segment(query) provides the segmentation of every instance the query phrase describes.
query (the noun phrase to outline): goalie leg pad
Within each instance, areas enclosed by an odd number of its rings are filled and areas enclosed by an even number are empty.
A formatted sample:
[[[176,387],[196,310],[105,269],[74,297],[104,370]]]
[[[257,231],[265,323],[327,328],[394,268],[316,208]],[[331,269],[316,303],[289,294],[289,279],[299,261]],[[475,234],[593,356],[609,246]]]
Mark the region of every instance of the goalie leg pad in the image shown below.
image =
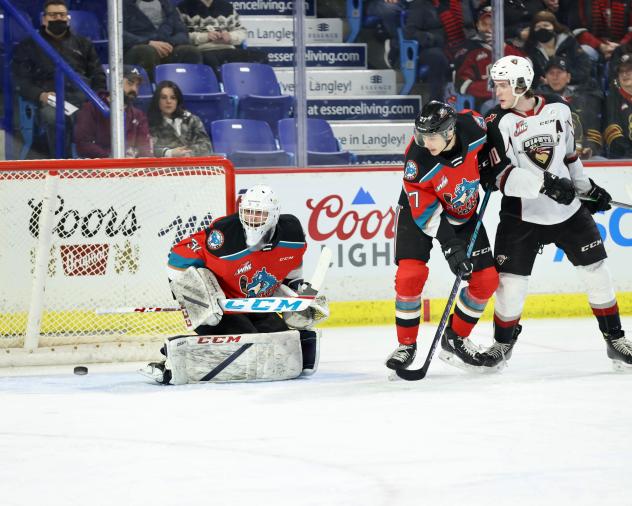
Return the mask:
[[[185,336],[168,339],[166,344],[167,358],[166,366],[172,372],[171,385],[206,382],[241,382],[285,380],[298,377],[303,372],[303,357],[299,332],[295,330],[281,332],[258,334],[229,335]]]
[[[188,268],[178,276],[170,281],[171,290],[179,303],[187,312],[189,319],[186,324],[194,329],[202,325],[215,326],[220,322],[223,312],[218,302],[219,298],[225,298],[224,293],[216,277],[209,269],[192,267]]]

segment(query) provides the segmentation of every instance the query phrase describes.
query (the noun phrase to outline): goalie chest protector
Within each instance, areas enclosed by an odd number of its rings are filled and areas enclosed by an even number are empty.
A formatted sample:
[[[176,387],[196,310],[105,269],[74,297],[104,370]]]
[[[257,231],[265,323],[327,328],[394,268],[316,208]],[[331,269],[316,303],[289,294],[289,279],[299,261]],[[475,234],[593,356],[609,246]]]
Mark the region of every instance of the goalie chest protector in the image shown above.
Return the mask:
[[[208,268],[215,274],[227,298],[254,297],[270,297],[287,276],[300,267],[306,248],[305,236],[299,221],[294,215],[284,214],[280,216],[272,242],[259,251],[251,251],[246,244],[244,230],[237,214],[233,214],[214,221],[211,226],[177,243],[170,252],[168,264],[171,269],[183,270],[191,266]]]

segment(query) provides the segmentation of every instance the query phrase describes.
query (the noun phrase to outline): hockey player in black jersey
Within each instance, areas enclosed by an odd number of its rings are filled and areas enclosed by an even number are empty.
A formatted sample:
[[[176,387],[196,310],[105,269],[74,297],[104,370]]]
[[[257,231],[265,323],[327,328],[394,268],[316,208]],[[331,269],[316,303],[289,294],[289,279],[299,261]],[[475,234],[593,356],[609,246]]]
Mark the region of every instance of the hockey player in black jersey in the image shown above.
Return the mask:
[[[494,319],[494,343],[484,354],[486,367],[502,369],[511,354],[521,328],[519,323],[535,258],[541,246],[553,243],[563,250],[584,281],[590,305],[606,343],[608,357],[612,359],[615,369],[632,371],[632,342],[625,338],[614,290],[606,264],[606,251],[591,213],[610,209],[611,195],[584,174],[583,166],[577,155],[571,113],[567,104],[557,95],[535,95],[530,89],[534,75],[530,62],[525,58],[510,56],[497,60],[490,73],[499,103],[486,117],[492,166],[491,181],[503,194],[500,217],[495,243],[495,259],[500,278],[496,296]],[[593,201],[581,203],[577,195],[589,197]]]
[[[407,368],[414,359],[420,319],[422,291],[429,273],[427,264],[433,245],[433,238],[437,239],[452,271],[468,281],[468,285],[461,290],[453,313],[442,337],[440,358],[451,365],[465,369],[482,367],[480,349],[468,338],[498,284],[498,278],[485,228],[481,227],[470,259],[467,254],[467,244],[476,225],[479,196],[479,157],[485,144],[485,124],[482,116],[472,111],[464,111],[458,114],[448,105],[438,101],[432,101],[424,106],[415,123],[415,133],[406,151],[403,186],[399,201],[395,243],[397,270],[395,279],[396,301],[396,327],[399,346],[387,359],[386,366],[392,369]]]

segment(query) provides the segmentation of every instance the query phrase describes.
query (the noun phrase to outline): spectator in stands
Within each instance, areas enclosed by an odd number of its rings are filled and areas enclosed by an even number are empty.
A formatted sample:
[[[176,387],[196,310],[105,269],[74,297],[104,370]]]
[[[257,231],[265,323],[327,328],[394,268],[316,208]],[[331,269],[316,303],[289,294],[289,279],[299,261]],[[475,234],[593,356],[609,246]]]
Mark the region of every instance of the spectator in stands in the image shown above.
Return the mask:
[[[397,31],[401,24],[401,14],[404,8],[404,4],[410,0],[371,0],[365,1],[365,11],[366,15],[379,18],[385,39],[384,44],[385,48],[384,59],[387,66],[393,68],[398,66],[399,56],[399,40]]]
[[[463,94],[471,94],[475,99],[475,109],[484,115],[494,104],[490,88],[488,71],[492,63],[492,50],[491,46],[493,29],[492,10],[489,5],[478,11],[476,25],[476,35],[466,41],[463,51],[458,53],[455,62],[456,71],[455,76],[456,92]],[[504,55],[525,56],[522,52],[509,44],[505,44]]]
[[[124,65],[124,71],[123,88],[125,104],[124,113],[126,156],[130,158],[152,156],[151,143],[147,118],[141,110],[133,106],[133,101],[138,94],[139,87],[142,81],[142,77],[139,70],[130,65]],[[78,156],[88,158],[106,158],[111,156],[111,143],[110,120],[102,115],[100,111],[91,102],[86,102],[78,113],[75,131],[75,139]],[[101,92],[100,97],[109,104],[109,92]]]
[[[46,129],[49,153],[43,154],[44,158],[53,156],[55,152],[55,108],[49,104],[55,96],[55,74],[57,66],[31,37],[21,42],[15,50],[12,66],[17,91],[21,97],[38,104],[39,119]],[[69,20],[68,9],[64,0],[46,0],[43,7],[42,24],[39,33],[92,89],[98,91],[106,89],[106,79],[95,49],[91,41],[72,32],[68,25]],[[79,108],[86,99],[85,94],[66,77],[65,82],[65,100]],[[69,155],[72,136],[72,119],[66,116],[65,141],[65,154]]]
[[[596,60],[601,56],[606,60],[610,58],[614,50],[621,44],[625,44],[632,40],[632,32],[630,28],[632,24],[632,9],[630,5],[630,0],[590,0],[590,4],[586,5],[589,0],[578,0],[568,4],[569,16],[568,21],[570,27],[585,51],[589,52],[591,59]]]
[[[178,4],[178,10],[187,29],[190,43],[200,50],[204,63],[212,67],[219,77],[219,69],[223,63],[242,62],[268,63],[267,54],[260,50],[241,47],[247,36],[246,28],[241,24],[239,16],[231,3],[226,0],[184,0]]]
[[[544,77],[544,70],[549,59],[554,56],[564,58],[573,71],[571,84],[585,83],[590,80],[591,72],[591,61],[567,27],[559,23],[554,14],[549,11],[539,11],[533,18],[530,28],[530,32],[524,49],[532,62],[534,71],[534,85],[542,84]]]
[[[420,49],[420,63],[428,65],[431,70],[427,79],[430,90],[430,99],[443,101],[444,97],[444,90],[450,76],[450,61],[465,41],[465,35],[463,27],[463,20],[462,9],[460,0],[415,0],[409,7],[404,33],[404,38],[418,40]]]
[[[146,70],[151,80],[154,81],[154,69],[156,65],[164,63],[202,63],[201,57],[197,48],[189,43],[189,36],[186,28],[172,0],[123,0],[123,35],[124,57],[125,63],[141,65]]]
[[[574,125],[577,153],[583,159],[591,158],[592,156],[601,154],[603,145],[601,131],[601,113],[603,105],[603,98],[602,93],[598,88],[582,83],[578,85],[571,85],[572,72],[565,58],[552,57],[548,62],[545,68],[544,84],[538,87],[538,91],[557,94],[563,97],[570,107]]]
[[[183,95],[176,83],[167,80],[159,83],[154,93],[148,112],[149,125],[155,156],[160,157],[205,156],[212,154],[212,147],[211,142],[202,122],[199,117],[184,109]]]
[[[606,99],[606,127],[604,133],[608,158],[632,158],[632,54],[627,53],[622,55],[615,63],[615,69],[616,77]]]

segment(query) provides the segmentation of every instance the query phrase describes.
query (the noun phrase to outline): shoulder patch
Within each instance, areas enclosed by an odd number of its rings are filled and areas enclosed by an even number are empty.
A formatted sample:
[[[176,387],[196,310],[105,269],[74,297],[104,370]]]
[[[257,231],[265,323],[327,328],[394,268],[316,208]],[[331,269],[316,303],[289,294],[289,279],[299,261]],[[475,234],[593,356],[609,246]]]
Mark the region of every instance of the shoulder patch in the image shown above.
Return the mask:
[[[487,130],[486,121],[488,121],[481,116],[477,114],[473,114],[472,116],[475,121],[483,130]]]
[[[485,123],[489,123],[493,122],[496,119],[497,115],[498,114],[491,114],[486,117],[485,118]]]
[[[404,170],[404,179],[411,181],[417,178],[419,172],[417,164],[414,160],[407,160]]]
[[[224,236],[221,231],[214,229],[216,230],[212,230],[207,239],[207,247],[211,250],[215,250],[220,248],[224,243]]]

